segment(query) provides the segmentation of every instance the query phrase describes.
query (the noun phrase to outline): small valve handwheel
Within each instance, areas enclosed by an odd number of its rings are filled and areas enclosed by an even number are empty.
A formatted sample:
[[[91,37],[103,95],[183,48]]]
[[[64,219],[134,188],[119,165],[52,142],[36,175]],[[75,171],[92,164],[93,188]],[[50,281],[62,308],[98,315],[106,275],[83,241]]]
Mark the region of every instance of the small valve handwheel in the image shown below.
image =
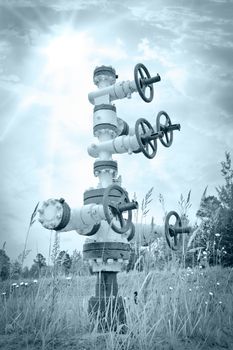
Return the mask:
[[[167,113],[163,111],[160,111],[157,116],[156,121],[157,132],[163,131],[164,133],[163,137],[160,137],[160,140],[162,144],[166,147],[170,147],[173,141],[173,130],[169,130],[169,127],[172,125],[171,120]],[[162,124],[161,121],[161,117],[164,116],[165,116],[166,119],[165,124]]]
[[[177,232],[175,231],[179,231],[176,229],[180,229],[182,228],[182,224],[181,219],[177,212],[173,211],[170,211],[167,215],[165,221],[165,235],[168,246],[173,250],[177,250],[178,249]],[[175,216],[176,220],[175,225],[173,225],[169,224],[170,218],[173,216]]]
[[[150,79],[151,78],[150,74],[148,70],[142,63],[139,63],[135,66],[134,71],[134,77],[137,90],[139,94],[144,101],[148,103],[152,101],[154,96],[154,91],[153,84],[145,84],[146,79]],[[146,90],[147,86],[149,89],[149,97],[146,97]]]
[[[139,118],[136,122],[135,127],[135,133],[140,149],[147,158],[152,159],[156,155],[157,149],[157,139],[151,140],[149,140],[149,138],[154,132],[154,130],[151,124],[147,120],[143,118]],[[148,136],[148,141],[147,139]]]
[[[120,234],[127,232],[131,226],[132,220],[132,209],[125,210],[121,211],[121,207],[127,207],[130,203],[127,192],[122,188],[118,185],[114,184],[106,188],[103,198],[103,207],[105,216],[108,223],[114,231]],[[126,220],[123,216],[123,212],[127,211],[127,216]],[[116,196],[116,200],[111,199]]]

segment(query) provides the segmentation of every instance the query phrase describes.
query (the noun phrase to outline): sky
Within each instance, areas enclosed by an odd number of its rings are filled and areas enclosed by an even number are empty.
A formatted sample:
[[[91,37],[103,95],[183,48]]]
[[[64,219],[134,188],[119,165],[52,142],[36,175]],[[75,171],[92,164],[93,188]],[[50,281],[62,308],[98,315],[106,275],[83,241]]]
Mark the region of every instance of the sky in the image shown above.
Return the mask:
[[[142,153],[114,155],[113,159],[118,161],[118,170],[131,199],[135,193],[140,204],[150,187],[154,187],[153,198],[147,220],[153,215],[157,224],[163,224],[163,210],[159,201],[159,193],[163,195],[167,211],[180,209],[178,203],[181,193],[186,197],[191,189],[191,207],[188,213],[192,224],[196,221],[195,215],[204,189],[208,185],[207,195],[216,195],[215,187],[223,183],[220,171],[225,151],[233,153],[233,19],[233,0],[150,0],[146,1],[128,0],[121,2],[114,0],[0,0],[0,154],[1,158],[0,179],[0,249],[6,240],[6,253],[14,260],[23,250],[30,217],[36,204],[50,198],[65,198],[71,207],[80,207],[83,202],[83,192],[88,188],[97,186],[97,179],[93,174],[93,160],[87,153],[87,146],[97,140],[93,137],[92,128],[93,107],[88,100],[88,93],[96,89],[93,83],[93,70],[100,65],[112,65],[116,70],[119,80],[133,80],[134,66],[141,61],[152,75],[159,73],[162,81],[155,86],[155,97],[151,103],[145,103],[136,92],[131,99],[116,100],[117,115],[133,127],[137,119],[144,117],[154,126],[158,111],[164,110],[168,113],[173,123],[181,123],[181,131],[175,133],[172,146],[166,149],[159,143],[156,157],[150,161]],[[31,228],[26,247],[31,250],[26,263],[31,263],[38,251],[48,258],[50,240],[55,235],[36,222]],[[81,250],[85,239],[73,231],[61,234],[61,249],[71,253],[75,249]]]

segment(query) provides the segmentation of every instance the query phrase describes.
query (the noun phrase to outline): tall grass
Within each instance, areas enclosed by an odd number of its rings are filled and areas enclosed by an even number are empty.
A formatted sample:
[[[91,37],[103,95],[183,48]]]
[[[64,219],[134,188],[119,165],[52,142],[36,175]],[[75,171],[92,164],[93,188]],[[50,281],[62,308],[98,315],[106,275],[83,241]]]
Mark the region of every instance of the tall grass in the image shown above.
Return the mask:
[[[0,348],[10,349],[13,341],[16,349],[26,348],[35,349],[61,349],[65,347],[69,349],[149,349],[206,349],[210,346],[217,349],[222,346],[229,349],[233,348],[233,339],[232,335],[233,323],[233,280],[232,269],[223,269],[216,267],[208,269],[174,269],[160,271],[120,273],[118,277],[119,289],[119,295],[123,296],[127,321],[126,331],[123,335],[119,332],[97,333],[96,327],[90,328],[90,321],[87,311],[89,298],[94,295],[95,283],[95,276],[71,278],[57,277],[56,290],[56,298],[53,297],[54,287],[53,280],[43,277],[37,283],[32,281],[9,292],[9,286],[1,285],[0,318]],[[134,295],[137,290],[137,304]]]

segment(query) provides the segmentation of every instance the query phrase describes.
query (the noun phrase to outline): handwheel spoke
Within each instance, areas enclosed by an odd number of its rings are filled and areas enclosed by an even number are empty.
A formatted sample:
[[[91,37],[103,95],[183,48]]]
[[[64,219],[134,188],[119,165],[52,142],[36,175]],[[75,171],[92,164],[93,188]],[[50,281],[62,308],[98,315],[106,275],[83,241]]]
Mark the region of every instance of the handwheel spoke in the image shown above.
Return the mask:
[[[142,121],[140,124],[144,134],[146,133],[146,130],[145,125]]]
[[[138,69],[141,79],[145,79],[145,76],[144,76],[142,68],[141,67]]]
[[[165,133],[165,138],[167,142],[168,144],[170,140],[169,141],[168,133]]]
[[[155,151],[155,147],[152,141],[149,141],[149,145],[150,145],[153,151]]]
[[[166,128],[166,126],[160,123],[159,122],[159,126],[157,126],[157,131],[159,132],[160,131],[164,131]]]

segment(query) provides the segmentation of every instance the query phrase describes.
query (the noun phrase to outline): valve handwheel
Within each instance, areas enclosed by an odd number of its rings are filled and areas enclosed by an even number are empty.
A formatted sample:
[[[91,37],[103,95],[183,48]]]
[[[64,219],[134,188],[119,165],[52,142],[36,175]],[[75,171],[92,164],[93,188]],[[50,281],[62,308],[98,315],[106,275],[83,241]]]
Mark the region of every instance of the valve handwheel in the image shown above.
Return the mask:
[[[173,250],[177,250],[178,249],[177,234],[176,229],[181,228],[182,228],[182,224],[181,219],[177,212],[173,211],[170,211],[167,215],[165,221],[165,235],[168,246]],[[170,219],[173,216],[175,216],[176,220],[175,225],[172,225],[169,223]]]
[[[132,209],[134,208],[121,210],[121,207],[125,207],[130,206],[131,203],[128,196],[127,192],[121,187],[119,185],[113,184],[106,188],[103,198],[103,207],[105,216],[107,221],[111,227],[114,231],[120,234],[127,232],[131,226],[132,222]],[[126,220],[123,216],[123,212],[127,212],[127,217]],[[111,199],[116,196],[116,200]],[[119,224],[116,223],[119,222]]]
[[[154,96],[154,90],[152,82],[150,85],[145,84],[145,80],[151,78],[150,74],[148,70],[142,63],[139,63],[135,66],[134,71],[134,77],[137,90],[139,94],[144,101],[148,103],[152,101]],[[146,90],[147,86],[149,89],[149,97],[146,97]]]
[[[169,127],[172,125],[171,120],[167,113],[164,111],[160,111],[157,116],[156,121],[157,132],[163,131],[164,133],[163,137],[160,137],[160,140],[162,144],[166,147],[170,147],[173,141],[173,130],[169,130]],[[164,116],[165,116],[166,122],[165,120],[165,125],[161,123],[161,117]]]
[[[157,139],[151,140],[145,138],[149,137],[148,138],[154,133],[154,130],[152,126],[147,120],[143,118],[139,118],[136,122],[135,127],[135,133],[140,149],[147,158],[152,159],[156,155],[157,149]]]

